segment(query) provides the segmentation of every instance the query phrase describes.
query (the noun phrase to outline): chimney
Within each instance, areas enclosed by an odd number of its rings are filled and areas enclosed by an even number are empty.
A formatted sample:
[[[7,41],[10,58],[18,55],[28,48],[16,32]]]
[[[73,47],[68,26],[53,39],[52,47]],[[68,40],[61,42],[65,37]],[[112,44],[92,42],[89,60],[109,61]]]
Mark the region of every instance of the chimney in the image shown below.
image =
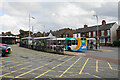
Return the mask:
[[[58,30],[55,31],[58,32]]]
[[[52,30],[49,31],[52,32]]]
[[[87,28],[89,26],[85,24],[84,27],[85,28]]]
[[[1,33],[4,34],[4,32]]]
[[[43,36],[45,36],[45,32],[43,32]]]
[[[106,23],[106,21],[104,20],[102,20],[102,25],[105,25]]]

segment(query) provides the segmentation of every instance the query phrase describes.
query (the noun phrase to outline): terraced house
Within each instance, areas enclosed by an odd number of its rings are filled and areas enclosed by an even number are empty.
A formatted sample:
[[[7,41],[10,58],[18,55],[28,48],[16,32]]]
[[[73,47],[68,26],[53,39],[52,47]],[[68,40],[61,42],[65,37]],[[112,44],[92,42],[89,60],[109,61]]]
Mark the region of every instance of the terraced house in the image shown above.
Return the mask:
[[[97,26],[98,26],[98,33],[100,46],[107,46],[108,44],[112,44],[115,39],[116,41],[116,31],[118,28],[118,26],[116,22],[111,23],[107,23],[107,25],[105,20],[102,20],[102,24],[101,25],[97,25],[93,26],[88,27],[88,25],[84,25],[84,28],[80,28],[78,29],[73,33],[73,37],[83,37],[92,38],[96,38],[97,40]]]

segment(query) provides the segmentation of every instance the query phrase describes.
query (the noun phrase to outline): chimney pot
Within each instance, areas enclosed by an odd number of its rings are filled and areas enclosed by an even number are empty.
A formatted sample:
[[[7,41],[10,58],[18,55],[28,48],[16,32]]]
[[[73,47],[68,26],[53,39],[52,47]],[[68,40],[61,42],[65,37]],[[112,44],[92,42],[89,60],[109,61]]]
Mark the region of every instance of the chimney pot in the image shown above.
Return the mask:
[[[52,30],[49,31],[52,32]]]
[[[104,20],[102,20],[102,25],[105,25],[106,23],[106,21]]]
[[[84,27],[85,28],[87,28],[89,26],[85,24]]]

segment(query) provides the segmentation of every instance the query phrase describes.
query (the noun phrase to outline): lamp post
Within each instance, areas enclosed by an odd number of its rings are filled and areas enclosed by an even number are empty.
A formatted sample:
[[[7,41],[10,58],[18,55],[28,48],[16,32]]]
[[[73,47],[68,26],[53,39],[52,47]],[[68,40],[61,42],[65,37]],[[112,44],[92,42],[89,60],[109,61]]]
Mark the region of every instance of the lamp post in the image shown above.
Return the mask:
[[[97,21],[97,44],[96,49],[98,49],[99,43],[99,37],[98,26],[98,16],[96,15],[92,15],[96,17]]]
[[[30,44],[30,19],[31,17],[29,13],[29,35],[28,40],[29,38],[28,43],[28,48]],[[32,19],[35,19],[33,16]]]

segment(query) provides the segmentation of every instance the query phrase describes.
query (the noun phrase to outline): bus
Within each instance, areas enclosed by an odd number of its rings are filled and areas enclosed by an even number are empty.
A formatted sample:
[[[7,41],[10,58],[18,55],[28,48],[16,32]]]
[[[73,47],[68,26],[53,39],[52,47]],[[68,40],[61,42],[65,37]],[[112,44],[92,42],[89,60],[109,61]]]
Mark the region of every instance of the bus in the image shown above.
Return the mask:
[[[87,50],[87,39],[85,37],[75,38],[57,38],[53,37],[55,38],[51,37],[38,37],[34,38],[22,38],[21,41],[20,45],[23,47],[28,47],[28,49],[30,45],[30,49],[31,48],[35,50],[45,51],[50,52],[64,53],[65,50],[72,51],[82,51]]]
[[[29,48],[27,47],[32,47],[32,37],[24,37],[26,38],[21,38],[20,41],[20,45],[18,46],[23,47]]]
[[[87,50],[87,39],[85,37],[81,37],[79,38],[61,38],[49,39],[51,44],[49,44],[52,49],[55,49],[57,45],[58,46],[64,46],[64,50],[68,51],[66,50],[71,51],[82,51]]]

